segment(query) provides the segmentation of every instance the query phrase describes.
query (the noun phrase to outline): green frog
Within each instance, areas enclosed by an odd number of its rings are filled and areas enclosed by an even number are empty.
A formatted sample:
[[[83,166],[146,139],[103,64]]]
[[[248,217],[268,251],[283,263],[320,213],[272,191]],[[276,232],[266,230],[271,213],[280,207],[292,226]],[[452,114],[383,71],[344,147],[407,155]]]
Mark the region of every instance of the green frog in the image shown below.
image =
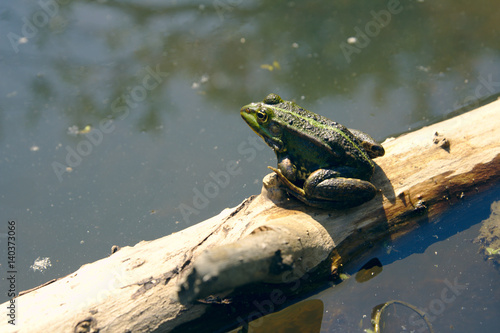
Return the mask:
[[[358,130],[349,129],[342,125],[327,118],[309,111],[290,101],[285,101],[279,96],[275,94],[270,94],[261,102],[248,104],[241,109],[240,114],[247,123],[275,152],[278,160],[277,168],[270,167],[277,175],[285,187],[286,191],[306,204],[316,207],[337,209],[357,206],[372,199],[378,191],[370,181],[374,171],[374,165],[372,158],[384,155],[384,148],[368,135]]]

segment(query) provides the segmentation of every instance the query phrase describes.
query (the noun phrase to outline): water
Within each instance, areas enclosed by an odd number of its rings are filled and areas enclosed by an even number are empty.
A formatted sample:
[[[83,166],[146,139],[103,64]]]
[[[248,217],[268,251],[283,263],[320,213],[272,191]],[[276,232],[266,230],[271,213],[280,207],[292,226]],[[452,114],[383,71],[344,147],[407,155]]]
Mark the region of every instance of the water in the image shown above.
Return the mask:
[[[355,3],[233,1],[223,0],[199,2],[133,1],[6,1],[0,5],[0,97],[0,218],[0,235],[8,234],[8,221],[16,221],[16,248],[17,290],[24,290],[69,273],[108,254],[112,245],[132,245],[186,228],[260,192],[262,178],[276,162],[271,149],[251,148],[253,134],[239,116],[239,108],[272,92],[341,123],[367,132],[378,140],[436,122],[455,110],[473,108],[500,93],[500,51],[498,45],[497,2],[417,1],[359,1]],[[51,266],[41,271],[30,268],[38,258],[50,258]],[[0,236],[2,273],[6,266],[5,237]],[[213,178],[228,173],[227,181],[218,184]],[[9,298],[2,290],[0,297],[2,302]],[[6,283],[3,272],[1,290]],[[402,260],[411,262],[412,255]]]
[[[429,321],[435,332],[496,332],[500,323],[498,316],[500,309],[500,284],[498,273],[491,261],[486,261],[478,252],[480,245],[473,242],[479,233],[481,222],[490,215],[490,203],[500,200],[500,190],[497,189],[472,200],[464,200],[453,209],[423,227],[392,243],[387,243],[366,253],[364,257],[349,265],[346,270],[352,273],[353,277],[311,298],[323,300],[325,309],[322,329],[326,332],[358,332],[371,327],[370,319],[372,310],[375,306],[394,300],[398,300],[408,303],[427,314]],[[412,312],[400,306],[395,312],[398,321],[392,317],[387,324],[398,324],[396,328],[384,332],[429,332],[421,319]],[[354,278],[361,266],[373,258],[378,258],[383,268],[370,280],[361,282]]]

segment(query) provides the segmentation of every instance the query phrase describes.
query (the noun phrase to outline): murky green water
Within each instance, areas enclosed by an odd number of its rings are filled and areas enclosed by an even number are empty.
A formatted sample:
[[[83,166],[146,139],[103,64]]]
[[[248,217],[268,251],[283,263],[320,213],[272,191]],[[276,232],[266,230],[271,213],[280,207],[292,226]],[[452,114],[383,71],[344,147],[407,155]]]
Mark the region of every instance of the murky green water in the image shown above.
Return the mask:
[[[260,191],[262,177],[269,171],[265,166],[276,164],[272,151],[262,145],[252,146],[253,134],[240,118],[239,107],[273,92],[353,128],[364,130],[379,140],[440,120],[454,110],[477,106],[500,93],[500,31],[497,12],[500,6],[496,1],[333,1],[278,1],[270,2],[231,0],[199,1],[74,1],[64,0],[19,1],[7,0],[0,3],[0,173],[0,248],[3,287],[5,282],[7,221],[16,221],[16,262],[18,292],[69,273],[108,254],[112,245],[132,245],[186,228]],[[40,270],[30,268],[37,258],[50,258],[51,266]],[[2,287],[0,302],[8,298]],[[413,256],[403,259],[411,265]]]

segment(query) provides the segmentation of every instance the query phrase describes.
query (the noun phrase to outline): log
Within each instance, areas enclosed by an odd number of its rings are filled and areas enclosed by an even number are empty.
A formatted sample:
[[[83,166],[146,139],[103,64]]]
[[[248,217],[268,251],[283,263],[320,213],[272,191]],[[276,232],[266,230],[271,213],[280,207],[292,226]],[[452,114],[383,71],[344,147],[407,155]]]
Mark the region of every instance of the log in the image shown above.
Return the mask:
[[[170,331],[201,316],[211,305],[195,300],[214,294],[224,297],[234,288],[244,288],[248,284],[256,282],[283,283],[289,282],[322,265],[328,268],[326,274],[332,273],[372,243],[387,237],[394,239],[418,227],[423,219],[431,219],[462,200],[496,184],[500,179],[500,100],[475,110],[384,142],[386,155],[375,160],[377,166],[372,182],[380,191],[376,198],[358,207],[345,210],[325,210],[308,207],[286,195],[274,173],[265,177],[262,193],[245,200],[237,207],[226,209],[216,216],[184,230],[156,240],[140,242],[134,246],[127,246],[106,258],[83,266],[74,273],[14,298],[17,313],[15,325],[10,325],[5,319],[0,322],[0,332],[157,332]],[[12,303],[2,303],[3,310]]]

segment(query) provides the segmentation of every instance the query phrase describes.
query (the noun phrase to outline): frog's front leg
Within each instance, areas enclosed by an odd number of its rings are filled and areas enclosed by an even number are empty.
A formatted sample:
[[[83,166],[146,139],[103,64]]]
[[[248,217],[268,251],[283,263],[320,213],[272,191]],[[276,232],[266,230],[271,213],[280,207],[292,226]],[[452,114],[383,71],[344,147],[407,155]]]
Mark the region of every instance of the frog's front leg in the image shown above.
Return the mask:
[[[287,190],[297,197],[303,201],[305,200],[305,193],[303,189],[299,187],[294,184],[297,178],[297,170],[295,166],[288,157],[283,157],[279,159],[278,168],[274,168],[270,166],[267,167],[274,171],[283,184],[287,187]]]
[[[340,203],[345,204],[346,207],[359,205],[372,199],[377,194],[377,189],[370,182],[354,178],[349,178],[343,177],[336,171],[328,169],[319,169],[310,174],[306,180],[303,187],[306,197],[310,200],[328,201],[334,203]]]
[[[278,168],[281,172],[282,175],[292,183],[296,181],[297,177],[297,170],[295,166],[292,162],[288,157],[284,156],[285,157],[280,157],[278,161]]]

